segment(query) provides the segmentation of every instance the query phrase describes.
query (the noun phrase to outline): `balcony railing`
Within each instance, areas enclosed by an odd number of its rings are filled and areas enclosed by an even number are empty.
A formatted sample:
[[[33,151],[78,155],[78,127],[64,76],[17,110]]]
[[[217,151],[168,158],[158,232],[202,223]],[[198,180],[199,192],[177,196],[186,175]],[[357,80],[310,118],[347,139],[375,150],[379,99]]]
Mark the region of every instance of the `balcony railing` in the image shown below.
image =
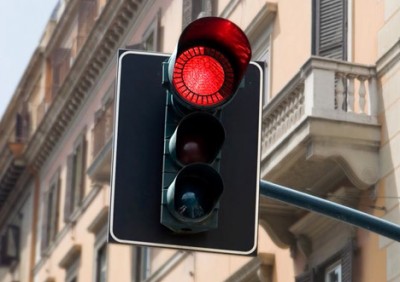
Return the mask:
[[[263,114],[263,125],[264,129],[262,135],[263,156],[269,153],[282,137],[290,133],[290,129],[293,128],[308,116],[353,122],[370,123],[377,124],[378,99],[375,68],[371,66],[367,66],[338,61],[314,57],[305,64],[300,71],[289,83],[268,105]]]

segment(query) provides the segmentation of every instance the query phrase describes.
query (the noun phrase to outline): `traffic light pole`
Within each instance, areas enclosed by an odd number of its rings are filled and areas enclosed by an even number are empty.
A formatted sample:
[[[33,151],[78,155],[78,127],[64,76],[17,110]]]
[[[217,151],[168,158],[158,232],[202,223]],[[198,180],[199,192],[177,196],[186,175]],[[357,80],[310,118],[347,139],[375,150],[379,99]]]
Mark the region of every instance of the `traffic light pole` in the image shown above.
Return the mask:
[[[260,191],[261,195],[281,201],[289,204],[325,215],[330,217],[371,231],[395,240],[400,242],[400,226],[397,225],[382,219],[330,201],[304,193],[266,181],[262,180],[260,182]]]

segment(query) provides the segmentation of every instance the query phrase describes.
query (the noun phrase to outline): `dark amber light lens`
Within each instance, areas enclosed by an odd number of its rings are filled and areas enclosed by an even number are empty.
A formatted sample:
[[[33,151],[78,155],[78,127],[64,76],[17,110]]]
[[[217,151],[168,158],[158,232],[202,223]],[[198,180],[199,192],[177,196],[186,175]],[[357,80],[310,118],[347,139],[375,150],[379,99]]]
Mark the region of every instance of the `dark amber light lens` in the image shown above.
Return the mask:
[[[173,84],[178,94],[182,99],[190,104],[197,106],[215,106],[224,103],[233,93],[234,74],[231,65],[223,54],[214,49],[200,46],[201,47],[193,47],[180,54],[175,63],[173,75]]]

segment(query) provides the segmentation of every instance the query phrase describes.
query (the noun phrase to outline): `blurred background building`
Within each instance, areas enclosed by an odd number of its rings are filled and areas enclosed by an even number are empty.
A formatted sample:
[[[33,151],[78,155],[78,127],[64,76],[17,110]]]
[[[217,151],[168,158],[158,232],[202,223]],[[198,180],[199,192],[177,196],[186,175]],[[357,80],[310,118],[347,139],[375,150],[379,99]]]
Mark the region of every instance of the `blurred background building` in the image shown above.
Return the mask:
[[[230,19],[244,30],[253,46],[253,60],[265,62],[265,78],[263,104],[261,177],[399,223],[400,163],[400,129],[398,118],[400,107],[400,2],[391,0],[139,0],[60,0],[48,23],[41,40],[28,65],[0,124],[0,281],[58,282],[87,281],[344,281],[400,281],[400,244],[378,235],[262,197],[260,201],[258,256],[245,257],[132,246],[106,244],[109,206],[109,188],[117,48],[124,48],[171,53],[182,29],[195,18],[206,16],[217,16]]]

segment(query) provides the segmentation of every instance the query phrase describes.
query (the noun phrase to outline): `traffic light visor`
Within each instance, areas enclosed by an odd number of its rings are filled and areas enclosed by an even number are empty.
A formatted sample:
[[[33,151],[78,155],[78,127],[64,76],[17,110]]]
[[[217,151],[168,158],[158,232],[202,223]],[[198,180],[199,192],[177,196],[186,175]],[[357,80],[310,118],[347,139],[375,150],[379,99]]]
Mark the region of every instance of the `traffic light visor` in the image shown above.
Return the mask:
[[[233,23],[223,18],[211,17],[205,17],[197,20],[188,25],[181,35],[179,39],[177,47],[170,59],[169,72],[172,84],[179,99],[185,104],[199,108],[212,108],[221,106],[232,98],[246,70],[251,57],[251,50],[249,42],[243,31]]]

